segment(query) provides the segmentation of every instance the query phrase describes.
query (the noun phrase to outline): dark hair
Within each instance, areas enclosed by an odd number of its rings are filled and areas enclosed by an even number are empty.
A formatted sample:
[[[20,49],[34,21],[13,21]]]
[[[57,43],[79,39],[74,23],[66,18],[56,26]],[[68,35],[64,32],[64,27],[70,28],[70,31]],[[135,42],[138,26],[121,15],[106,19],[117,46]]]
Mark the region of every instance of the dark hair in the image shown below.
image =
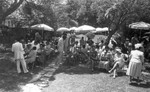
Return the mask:
[[[17,39],[16,37],[16,41],[21,41],[22,37],[18,37]]]
[[[45,45],[44,44],[40,44],[40,46],[44,47]]]
[[[136,50],[140,50],[144,47],[140,47],[139,48],[135,48]]]
[[[34,50],[36,50],[36,47],[31,48]]]
[[[64,41],[67,37],[67,35],[63,35],[63,39]]]
[[[96,45],[96,48],[99,49],[99,45]]]
[[[85,48],[87,46],[84,45],[81,47]]]
[[[101,43],[104,43],[103,39],[102,41],[101,39]]]

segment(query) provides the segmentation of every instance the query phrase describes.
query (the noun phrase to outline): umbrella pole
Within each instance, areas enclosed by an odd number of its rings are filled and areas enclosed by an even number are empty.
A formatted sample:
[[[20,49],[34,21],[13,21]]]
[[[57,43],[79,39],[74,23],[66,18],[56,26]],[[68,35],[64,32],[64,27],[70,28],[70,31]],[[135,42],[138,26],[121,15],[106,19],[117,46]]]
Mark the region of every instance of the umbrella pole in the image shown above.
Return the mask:
[[[42,37],[44,41],[44,30],[42,30]]]

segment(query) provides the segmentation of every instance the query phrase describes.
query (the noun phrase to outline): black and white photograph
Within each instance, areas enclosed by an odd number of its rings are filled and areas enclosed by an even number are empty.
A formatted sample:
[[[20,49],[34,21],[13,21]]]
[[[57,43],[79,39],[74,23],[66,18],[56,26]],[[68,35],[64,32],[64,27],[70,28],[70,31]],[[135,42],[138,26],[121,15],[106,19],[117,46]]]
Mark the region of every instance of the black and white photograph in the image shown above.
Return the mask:
[[[150,92],[150,0],[0,0],[0,92]]]

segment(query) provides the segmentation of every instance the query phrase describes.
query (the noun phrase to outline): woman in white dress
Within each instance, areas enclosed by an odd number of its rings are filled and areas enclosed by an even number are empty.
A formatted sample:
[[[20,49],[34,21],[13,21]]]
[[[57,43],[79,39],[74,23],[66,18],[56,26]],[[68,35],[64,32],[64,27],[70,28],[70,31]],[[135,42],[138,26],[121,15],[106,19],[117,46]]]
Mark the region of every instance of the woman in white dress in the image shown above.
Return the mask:
[[[116,54],[114,56],[114,63],[116,64],[114,64],[112,69],[109,71],[108,70],[109,73],[114,72],[113,78],[116,78],[117,70],[118,69],[123,68],[124,64],[125,64],[124,55],[121,51],[121,49],[117,48],[116,50]]]
[[[139,83],[139,78],[141,75],[142,65],[144,61],[144,52],[143,54],[144,49],[142,45],[143,44],[135,44],[135,50],[131,51],[131,53],[129,57],[130,62],[129,65],[127,72],[127,75],[130,76],[130,82],[132,82],[134,78],[136,78],[138,83]]]

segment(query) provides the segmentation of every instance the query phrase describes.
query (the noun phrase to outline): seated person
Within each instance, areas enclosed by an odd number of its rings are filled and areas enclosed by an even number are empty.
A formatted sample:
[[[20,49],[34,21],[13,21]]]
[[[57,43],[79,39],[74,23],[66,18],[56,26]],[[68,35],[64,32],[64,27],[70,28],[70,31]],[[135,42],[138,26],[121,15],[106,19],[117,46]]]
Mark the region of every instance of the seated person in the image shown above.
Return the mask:
[[[86,53],[87,51],[87,49],[85,47],[87,46],[83,45],[82,44],[81,52]]]
[[[39,61],[39,63],[40,61],[43,65],[45,61],[45,57],[46,55],[44,46],[46,46],[44,44],[40,44],[40,47],[37,51],[37,53]]]
[[[27,44],[27,47],[25,49],[25,55],[28,55],[30,52],[32,48],[31,49],[31,44]]]
[[[36,41],[32,41],[32,44],[31,42],[32,47],[36,47],[36,51],[40,48],[40,44]]]
[[[52,50],[51,46],[49,42],[46,42],[45,50],[46,54],[46,55],[50,55],[50,54]]]
[[[113,57],[112,52],[109,47],[103,47],[105,48],[101,48],[99,57],[100,61],[99,64],[99,68],[106,69],[108,71],[110,67],[111,62]]]
[[[29,63],[33,63],[36,59],[37,52],[36,51],[36,47],[33,47],[30,52],[25,59],[25,60],[27,64]]]
[[[78,50],[78,41],[76,41],[74,45],[72,45],[74,46],[70,48],[72,49],[70,49],[72,53],[76,53]]]
[[[97,52],[94,46],[91,46],[90,50],[88,52],[89,62],[88,60],[87,65],[91,63],[92,72],[94,70],[94,66],[97,60],[98,61],[99,60],[97,54]]]
[[[116,69],[122,68],[123,67],[125,62],[124,58],[124,54],[120,51],[122,50],[118,48],[116,50],[116,54],[114,56],[114,63],[115,63],[113,67],[109,72],[110,73],[114,71],[114,75],[113,78],[117,77],[116,76]]]
[[[100,54],[100,60],[105,61],[110,61],[112,58],[112,53],[109,47],[104,47],[102,48],[101,48],[100,52],[101,56]]]

